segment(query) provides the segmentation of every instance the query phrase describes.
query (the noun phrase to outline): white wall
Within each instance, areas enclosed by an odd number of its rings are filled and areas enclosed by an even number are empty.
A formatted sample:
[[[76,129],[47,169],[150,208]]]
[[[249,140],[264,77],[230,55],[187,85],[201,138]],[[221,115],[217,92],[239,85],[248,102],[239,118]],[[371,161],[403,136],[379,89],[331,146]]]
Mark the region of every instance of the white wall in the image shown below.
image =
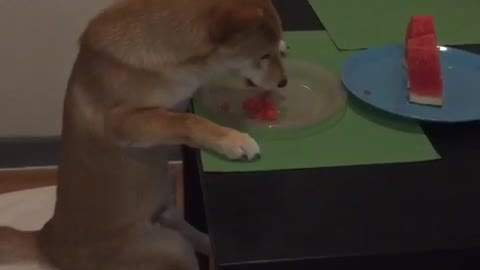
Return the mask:
[[[96,14],[99,10],[115,0],[0,0],[0,137],[21,136],[54,136],[59,135],[61,124],[62,103],[66,84],[77,49],[77,41],[79,36],[89,19]]]

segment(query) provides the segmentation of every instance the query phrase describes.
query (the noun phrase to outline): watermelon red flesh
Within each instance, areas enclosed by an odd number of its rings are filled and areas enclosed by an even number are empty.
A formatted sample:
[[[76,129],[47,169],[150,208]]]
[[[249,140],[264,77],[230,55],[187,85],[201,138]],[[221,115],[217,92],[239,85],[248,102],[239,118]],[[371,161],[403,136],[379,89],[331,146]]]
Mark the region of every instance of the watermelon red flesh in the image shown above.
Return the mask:
[[[407,40],[407,71],[410,88],[409,96],[411,101],[417,103],[433,105],[441,105],[443,100],[443,82],[441,72],[441,65],[439,53],[437,47],[435,36],[431,34],[420,37]]]
[[[274,121],[278,120],[279,116],[279,111],[269,96],[269,93],[261,93],[253,97],[251,97],[245,100],[243,104],[243,109],[249,113],[252,118],[259,120],[270,121]]]
[[[243,109],[248,112],[256,112],[260,110],[261,110],[261,100],[255,97],[253,97],[246,99],[243,103]]]
[[[274,121],[278,120],[279,116],[279,111],[275,109],[265,109],[262,113],[261,118],[262,116],[262,120],[269,121]]]
[[[437,39],[436,34],[435,25],[433,16],[423,15],[417,15],[411,17],[409,23],[407,27],[407,31],[405,41],[407,43],[409,39],[421,37],[427,35],[433,35],[435,40]],[[408,54],[408,51],[405,45],[405,58]]]
[[[412,16],[408,25],[407,30],[406,40],[413,38],[417,38],[421,37],[425,35],[433,34],[436,40],[436,33],[435,28],[434,17],[432,16],[416,15],[418,16]]]

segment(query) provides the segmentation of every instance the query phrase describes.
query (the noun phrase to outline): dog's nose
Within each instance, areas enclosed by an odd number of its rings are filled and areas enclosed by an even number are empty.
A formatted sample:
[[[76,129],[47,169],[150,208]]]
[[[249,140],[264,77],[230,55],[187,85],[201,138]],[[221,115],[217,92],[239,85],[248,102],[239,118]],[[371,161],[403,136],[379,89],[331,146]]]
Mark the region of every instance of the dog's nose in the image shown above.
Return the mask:
[[[277,86],[280,88],[282,88],[286,86],[287,86],[288,82],[289,81],[285,78],[286,79],[283,79],[279,82]]]
[[[246,79],[246,85],[249,87],[255,87],[256,86],[255,83],[252,83],[254,82],[249,79]]]

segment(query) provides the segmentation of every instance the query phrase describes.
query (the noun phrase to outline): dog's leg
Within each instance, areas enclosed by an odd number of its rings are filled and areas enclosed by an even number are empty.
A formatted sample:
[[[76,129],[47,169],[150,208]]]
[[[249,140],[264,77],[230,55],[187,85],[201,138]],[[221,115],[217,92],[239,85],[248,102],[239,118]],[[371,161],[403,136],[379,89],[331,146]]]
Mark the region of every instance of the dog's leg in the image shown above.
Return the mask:
[[[259,147],[255,140],[246,134],[230,128],[220,126],[204,118],[192,114],[171,112],[158,107],[148,108],[138,108],[132,107],[120,106],[115,108],[107,115],[105,125],[107,134],[117,143],[126,146],[149,147],[158,145],[179,144],[185,144],[194,147],[199,147],[209,149],[224,155],[231,159],[237,159],[241,158],[254,159],[260,152]]]
[[[198,262],[191,244],[179,233],[175,230],[156,224],[155,224],[139,233],[127,243],[119,249],[117,255],[108,262],[102,269],[131,270],[131,269],[140,270],[199,270]]]
[[[181,233],[186,239],[190,241],[196,251],[202,254],[209,256],[211,252],[210,240],[208,235],[198,230],[184,220],[180,215],[177,210],[173,205],[169,205],[169,207],[159,215],[156,219],[157,222],[165,226],[175,229]]]
[[[209,256],[211,253],[211,249],[209,236],[193,227],[192,225],[185,221],[183,217],[179,213],[176,203],[176,187],[174,184],[174,178],[171,178],[171,195],[166,205],[162,206],[158,211],[153,218],[153,221],[160,224],[178,231],[191,243],[196,251],[202,254]]]

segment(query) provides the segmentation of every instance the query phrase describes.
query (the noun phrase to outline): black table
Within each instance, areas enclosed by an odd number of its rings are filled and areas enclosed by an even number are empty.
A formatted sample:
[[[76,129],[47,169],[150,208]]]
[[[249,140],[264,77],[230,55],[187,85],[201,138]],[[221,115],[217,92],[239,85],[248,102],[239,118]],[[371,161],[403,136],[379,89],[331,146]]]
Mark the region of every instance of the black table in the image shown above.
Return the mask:
[[[370,269],[480,269],[480,184],[478,156],[480,152],[480,123],[455,125],[421,124],[442,159],[435,161],[416,163],[293,170],[283,171],[236,173],[206,173],[202,171],[198,150],[185,148],[184,161],[186,218],[197,227],[210,233],[214,249],[216,266],[221,269],[350,269],[355,268]],[[285,30],[323,30],[323,26],[311,9],[306,0],[276,0],[275,4],[283,19]],[[462,47],[480,54],[480,46],[473,45]]]

